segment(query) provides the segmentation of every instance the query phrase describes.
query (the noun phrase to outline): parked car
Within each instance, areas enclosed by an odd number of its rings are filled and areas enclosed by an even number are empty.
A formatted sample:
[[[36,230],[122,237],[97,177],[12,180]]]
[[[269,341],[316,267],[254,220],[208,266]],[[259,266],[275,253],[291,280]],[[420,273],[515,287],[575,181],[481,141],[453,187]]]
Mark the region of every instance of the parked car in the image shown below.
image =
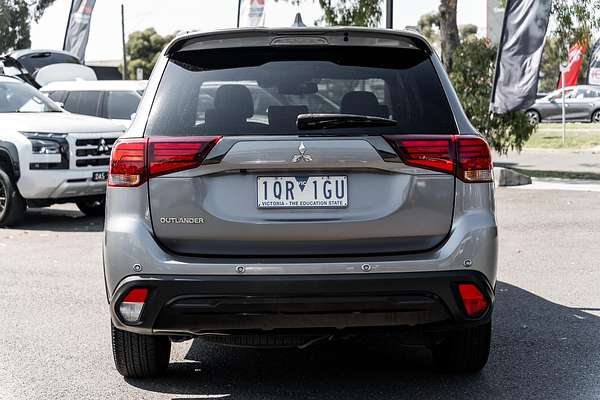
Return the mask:
[[[136,112],[139,103],[148,81],[65,81],[63,82],[53,82],[39,90],[48,95],[51,99],[63,105],[65,109],[73,113],[100,117],[110,119],[120,123],[126,127],[130,125],[132,118]]]
[[[141,378],[160,375],[168,367],[171,342],[195,338],[232,346],[304,347],[316,342],[358,334],[383,333],[430,347],[437,366],[448,371],[472,372],[481,369],[488,359],[496,278],[497,233],[490,148],[466,118],[442,64],[426,40],[416,32],[347,27],[321,28],[250,29],[184,34],[174,39],[159,58],[133,124],[113,149],[109,174],[103,250],[106,294],[110,304],[113,354],[117,370],[124,376]],[[308,100],[323,92],[340,110],[323,114]],[[263,96],[266,118],[254,119],[257,86],[273,96]],[[214,93],[203,92],[203,87],[214,87]]]
[[[565,87],[565,110],[566,120],[572,122],[589,122],[600,123],[600,87],[594,86],[583,86]],[[526,112],[532,124],[537,124],[541,122],[558,122],[562,121],[562,89],[559,89],[536,101]]]
[[[4,74],[18,77],[38,89],[44,84],[37,83],[36,76],[39,70],[47,66],[57,64],[62,64],[81,65],[81,62],[77,56],[69,52],[60,50],[38,49],[19,49],[6,54],[0,57],[0,61],[7,67],[3,72]]]
[[[109,157],[114,142],[123,132],[121,125],[103,119],[72,114],[63,110],[44,95],[31,86],[13,77],[0,76],[0,122],[2,126],[0,133],[0,226],[8,226],[19,223],[24,217],[27,206],[40,207],[58,203],[74,202],[87,215],[103,215]]]

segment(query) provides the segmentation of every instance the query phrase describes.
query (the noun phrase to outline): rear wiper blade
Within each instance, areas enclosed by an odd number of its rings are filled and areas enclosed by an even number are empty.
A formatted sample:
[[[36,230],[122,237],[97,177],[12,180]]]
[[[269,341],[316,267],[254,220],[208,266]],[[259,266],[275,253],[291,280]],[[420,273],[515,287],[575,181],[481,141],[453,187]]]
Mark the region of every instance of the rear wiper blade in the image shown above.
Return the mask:
[[[297,119],[297,129],[302,130],[333,129],[338,128],[363,127],[393,126],[397,125],[397,121],[391,119],[365,115],[345,114],[300,114]]]

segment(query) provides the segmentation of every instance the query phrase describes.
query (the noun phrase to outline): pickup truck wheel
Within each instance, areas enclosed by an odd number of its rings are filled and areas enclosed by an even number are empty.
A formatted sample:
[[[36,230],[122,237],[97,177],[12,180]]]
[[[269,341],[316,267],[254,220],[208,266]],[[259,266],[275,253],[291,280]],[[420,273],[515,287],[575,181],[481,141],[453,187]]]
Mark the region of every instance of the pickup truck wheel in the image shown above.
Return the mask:
[[[94,217],[101,217],[105,215],[105,200],[104,199],[100,200],[94,200],[80,201],[76,203],[79,210],[87,216]]]
[[[170,356],[171,342],[167,336],[157,336],[137,334],[121,330],[115,327],[111,323],[112,337],[112,346],[115,365],[118,372],[123,376],[129,378],[146,378],[157,377],[163,374],[168,367]]]
[[[440,341],[433,345],[432,350],[433,356],[437,367],[441,370],[447,372],[476,372],[482,369],[487,362],[490,348],[491,334],[491,322],[482,325],[448,332],[442,336]]]
[[[26,210],[26,203],[18,191],[16,186],[8,175],[4,170],[0,169],[0,226],[10,226],[19,223],[24,218]]]

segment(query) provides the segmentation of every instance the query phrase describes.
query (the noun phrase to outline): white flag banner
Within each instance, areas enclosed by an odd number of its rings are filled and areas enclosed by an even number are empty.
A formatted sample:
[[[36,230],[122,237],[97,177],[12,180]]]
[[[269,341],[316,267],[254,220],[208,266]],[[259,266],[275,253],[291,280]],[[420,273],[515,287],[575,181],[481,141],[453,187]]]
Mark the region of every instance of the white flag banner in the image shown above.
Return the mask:
[[[240,27],[256,27],[265,25],[265,0],[242,0],[240,10]]]
[[[598,39],[592,51],[589,64],[588,83],[590,85],[600,85],[600,39]]]

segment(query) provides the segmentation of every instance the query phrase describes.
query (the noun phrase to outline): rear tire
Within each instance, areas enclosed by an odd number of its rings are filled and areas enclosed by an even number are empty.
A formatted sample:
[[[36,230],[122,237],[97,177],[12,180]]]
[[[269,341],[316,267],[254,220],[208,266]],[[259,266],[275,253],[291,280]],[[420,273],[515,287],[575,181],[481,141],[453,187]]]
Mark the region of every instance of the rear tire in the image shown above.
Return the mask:
[[[26,202],[20,194],[17,187],[10,177],[4,170],[0,169],[0,227],[6,227],[14,225],[20,222],[24,218],[26,211]]]
[[[600,110],[596,110],[592,115],[591,123],[596,123],[600,124]]]
[[[99,200],[92,200],[80,201],[76,203],[79,210],[87,216],[94,217],[103,217],[105,214],[105,199]]]
[[[170,357],[171,343],[167,336],[158,336],[137,334],[121,330],[115,327],[111,323],[112,339],[112,346],[115,365],[118,372],[123,376],[127,378],[148,378],[161,376],[167,369]]]
[[[472,373],[481,370],[487,363],[490,348],[491,336],[491,322],[482,325],[449,332],[442,336],[439,342],[433,345],[432,350],[434,360],[438,369],[445,372],[464,373]]]

